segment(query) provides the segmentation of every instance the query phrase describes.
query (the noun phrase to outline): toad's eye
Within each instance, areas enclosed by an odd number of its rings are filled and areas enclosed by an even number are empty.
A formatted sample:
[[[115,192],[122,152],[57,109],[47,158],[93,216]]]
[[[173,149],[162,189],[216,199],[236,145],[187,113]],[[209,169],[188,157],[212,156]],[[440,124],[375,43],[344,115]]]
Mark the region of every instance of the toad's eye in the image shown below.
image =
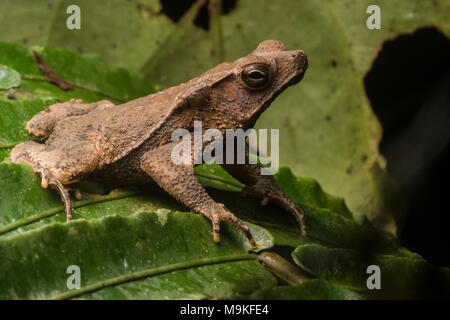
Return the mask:
[[[266,66],[259,64],[255,65],[249,66],[242,71],[241,76],[242,80],[246,86],[252,89],[261,89],[268,85],[270,78],[270,74],[269,70]]]

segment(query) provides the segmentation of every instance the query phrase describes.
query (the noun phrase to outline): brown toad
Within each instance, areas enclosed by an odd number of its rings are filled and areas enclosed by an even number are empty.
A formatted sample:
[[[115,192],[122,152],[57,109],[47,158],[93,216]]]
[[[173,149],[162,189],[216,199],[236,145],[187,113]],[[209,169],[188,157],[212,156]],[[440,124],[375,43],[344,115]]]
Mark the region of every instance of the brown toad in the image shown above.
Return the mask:
[[[202,214],[212,222],[214,242],[220,242],[219,228],[221,220],[233,224],[243,232],[252,246],[256,244],[247,226],[243,224],[222,204],[215,202],[200,184],[194,174],[193,165],[175,164],[171,158],[171,152],[176,143],[171,140],[171,134],[177,127],[192,130],[195,120],[201,120],[204,128],[215,128],[223,132],[227,129],[247,129],[252,127],[259,116],[282,91],[301,80],[307,67],[307,57],[302,50],[288,51],[282,42],[274,40],[265,40],[252,53],[231,63],[223,63],[187,82],[144,97],[116,106],[105,100],[84,105],[80,99],[53,105],[35,115],[27,124],[26,129],[32,136],[46,142],[40,143],[29,141],[17,145],[11,152],[11,161],[28,163],[41,179],[42,187],[50,186],[58,191],[65,205],[67,220],[71,220],[72,206],[66,186],[82,180],[86,180],[118,185],[140,184],[153,181],[193,211]],[[223,164],[224,169],[246,184],[245,193],[262,199],[263,204],[271,201],[284,208],[295,216],[305,234],[302,210],[280,190],[270,175],[260,175],[260,166],[253,164]]]

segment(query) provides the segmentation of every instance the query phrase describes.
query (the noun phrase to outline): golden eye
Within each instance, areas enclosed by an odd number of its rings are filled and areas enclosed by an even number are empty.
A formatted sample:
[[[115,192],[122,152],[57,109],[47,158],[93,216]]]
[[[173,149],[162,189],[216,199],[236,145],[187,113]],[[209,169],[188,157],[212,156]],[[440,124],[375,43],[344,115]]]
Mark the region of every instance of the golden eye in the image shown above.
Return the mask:
[[[259,64],[255,64],[257,65],[252,65],[247,67],[242,71],[241,76],[242,80],[246,86],[252,89],[261,89],[265,87],[269,82],[270,78],[270,74],[269,70],[266,66]]]

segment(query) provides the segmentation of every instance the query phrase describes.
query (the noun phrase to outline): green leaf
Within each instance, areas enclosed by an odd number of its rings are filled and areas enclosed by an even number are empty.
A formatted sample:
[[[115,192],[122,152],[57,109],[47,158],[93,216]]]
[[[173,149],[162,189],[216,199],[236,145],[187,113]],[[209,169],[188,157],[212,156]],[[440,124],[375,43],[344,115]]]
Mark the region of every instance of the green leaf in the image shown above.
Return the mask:
[[[375,254],[368,252],[337,248],[329,248],[315,244],[305,244],[297,248],[292,255],[297,264],[315,276],[346,286],[358,291],[368,294],[369,290],[366,283],[371,273],[367,273],[367,268],[372,265],[377,265],[380,269],[381,289],[370,292],[376,296],[381,296],[385,298],[424,298],[450,296],[450,268],[437,268],[429,264],[424,258]],[[434,282],[437,290],[429,293],[427,285],[430,281]]]
[[[18,100],[8,101],[0,99],[0,148],[11,148],[20,142],[31,139],[25,129],[25,123],[37,113],[52,104],[56,103],[56,101],[51,99],[43,100]]]
[[[45,76],[39,69],[30,49],[14,44],[0,43],[0,63],[14,69],[20,73],[22,80],[20,88],[32,94],[37,98],[50,98],[65,101],[71,98],[80,98],[87,102],[97,101],[103,99],[108,99],[114,102],[123,102],[155,92],[155,87],[139,76],[133,75],[123,69],[108,69],[98,56],[90,55],[79,55],[65,49],[49,49],[41,47],[32,48],[41,55],[49,67],[59,75],[62,79],[75,85],[75,90],[65,91],[54,85],[49,83]]]
[[[106,296],[124,294],[133,288],[129,286],[125,289],[117,287],[129,282],[144,281],[144,283],[136,286],[143,288],[160,284],[165,278],[154,281],[153,277],[173,273],[183,280],[179,284],[188,288],[187,294],[193,294],[193,285],[188,284],[190,276],[183,277],[176,272],[183,270],[191,270],[194,274],[199,272],[198,268],[203,268],[201,283],[197,283],[196,296],[205,291],[214,294],[212,287],[216,285],[213,277],[208,277],[209,272],[213,275],[218,271],[207,267],[218,264],[235,272],[244,270],[250,266],[256,273],[247,273],[243,282],[229,283],[230,290],[223,289],[213,297],[242,294],[251,290],[264,288],[275,284],[273,277],[258,264],[245,264],[246,261],[256,258],[247,252],[248,248],[247,240],[234,228],[224,228],[221,245],[212,242],[212,230],[210,224],[203,217],[187,213],[172,212],[163,219],[156,213],[142,212],[130,217],[110,216],[92,221],[80,220],[67,223],[57,223],[6,239],[0,239],[0,251],[2,258],[0,265],[0,295],[2,299],[18,298],[23,299],[63,298],[82,297],[88,293],[97,292],[107,287],[115,287],[116,294],[108,289]],[[68,275],[65,270],[71,265],[77,265],[81,271],[82,287],[78,290],[69,290],[66,285]],[[269,237],[266,231],[255,232],[257,241],[262,249],[271,245],[263,237]],[[178,296],[179,287],[159,292],[153,291],[153,298],[164,298],[163,294]],[[226,272],[223,277],[219,276],[219,282],[227,277]]]
[[[277,183],[284,186],[283,191],[293,200],[298,203],[307,204],[313,207],[320,208],[326,208],[347,218],[352,218],[352,214],[348,208],[343,198],[337,197],[324,192],[318,182],[314,179],[302,177],[295,177],[290,169],[286,167],[281,167],[275,177]]]
[[[276,282],[256,261],[248,260],[250,261],[237,261],[217,264],[205,265],[195,268],[185,269],[157,276],[149,279],[106,288],[99,292],[84,295],[82,299],[200,299],[247,299],[252,297],[248,293],[257,290],[264,291],[273,286]]]
[[[13,87],[17,87],[20,83],[21,82],[21,78],[19,73],[13,69],[6,66],[0,66],[0,89],[8,89]]]
[[[228,191],[240,191],[246,186],[240,182],[229,174],[221,167],[217,164],[213,163],[214,164],[205,164],[194,168],[194,171],[199,180],[204,186],[211,187],[221,190]]]
[[[81,12],[81,30],[69,30],[66,26],[66,21],[70,15],[66,13],[68,7],[74,3],[68,0],[55,0],[44,2],[38,2],[30,0],[3,0],[0,6],[0,12],[8,12],[7,18],[0,20],[0,27],[2,31],[1,41],[19,43],[30,45],[44,45],[48,47],[63,47],[78,53],[95,52],[108,64],[137,71],[155,52],[159,50],[163,39],[171,35],[175,26],[166,15],[160,14],[161,6],[158,0],[134,0],[128,1],[112,0],[105,4],[101,4],[87,0],[80,0],[76,2]],[[11,23],[11,21],[21,21],[21,23]]]

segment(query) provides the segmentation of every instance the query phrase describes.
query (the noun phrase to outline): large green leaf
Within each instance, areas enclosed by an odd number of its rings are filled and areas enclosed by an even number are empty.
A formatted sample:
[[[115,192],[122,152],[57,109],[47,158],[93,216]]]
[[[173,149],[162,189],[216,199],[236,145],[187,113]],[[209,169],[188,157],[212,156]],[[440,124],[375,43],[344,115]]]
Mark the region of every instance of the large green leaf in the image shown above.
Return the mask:
[[[28,140],[30,138],[25,129],[25,123],[35,114],[50,105],[57,102],[54,100],[48,99],[50,100],[29,100],[7,101],[0,100],[2,111],[0,114],[0,125],[2,129],[0,132],[0,148],[7,148],[12,147],[20,142]]]
[[[415,256],[399,256],[380,254],[374,254],[369,251],[359,251],[348,249],[327,248],[316,244],[305,244],[297,248],[293,253],[294,260],[306,270],[317,276],[368,294],[369,292],[366,282],[371,273],[367,274],[367,268],[372,265],[380,267],[381,290],[375,290],[370,294],[386,298],[440,298],[450,296],[450,268],[437,268],[429,264],[422,258]],[[435,290],[431,291],[429,285],[431,281]]]
[[[58,74],[62,79],[75,85],[75,90],[64,91],[49,83],[45,76],[39,69],[30,49],[14,44],[0,43],[0,63],[14,69],[19,72],[23,80],[20,85],[21,89],[32,94],[36,98],[52,98],[66,101],[72,98],[82,98],[86,102],[97,101],[103,99],[108,99],[114,102],[122,102],[149,94],[155,91],[154,86],[137,75],[132,75],[124,69],[109,69],[98,57],[90,55],[79,55],[64,49],[50,49],[39,47],[32,48],[41,55],[49,67]],[[2,98],[6,98],[5,92]]]
[[[63,47],[79,53],[97,53],[108,64],[137,71],[143,65],[162,47],[165,38],[169,37],[176,31],[175,26],[166,15],[160,14],[161,6],[159,0],[134,0],[128,1],[112,0],[99,3],[87,0],[72,1],[66,0],[37,1],[29,0],[3,0],[0,5],[0,28],[3,32],[0,38],[2,41],[18,43],[29,45],[44,45],[48,47]],[[66,21],[70,15],[66,13],[68,7],[74,4],[78,5],[81,13],[81,29],[69,30],[66,26]],[[22,23],[12,23],[12,21],[19,21]]]
[[[273,286],[276,280],[257,263],[245,262],[256,258],[247,252],[249,246],[246,239],[235,228],[226,228],[220,246],[211,241],[212,232],[209,223],[197,215],[173,212],[165,215],[142,212],[130,217],[111,216],[89,221],[81,219],[70,223],[57,223],[9,238],[0,240],[0,252],[2,259],[0,266],[2,278],[0,289],[1,298],[14,298],[29,299],[82,297],[86,294],[108,287],[114,286],[114,290],[110,289],[105,292],[106,297],[119,297],[129,291],[132,297],[175,297],[202,293],[216,298],[230,297],[257,289]],[[66,285],[67,277],[66,269],[71,265],[77,265],[81,271],[82,287],[78,290],[69,290]],[[234,272],[253,271],[246,272],[243,281],[236,277],[219,291],[212,289],[231,276],[220,270],[229,268]],[[255,233],[261,249],[270,245],[270,236],[263,230]],[[161,291],[152,290],[146,295],[146,289],[161,286],[166,280],[172,284]],[[190,278],[201,278],[201,289],[188,282]],[[176,273],[188,269],[193,275],[183,276]],[[122,289],[121,285],[133,280],[133,286],[127,285]],[[178,289],[170,278],[178,279]],[[157,276],[169,274],[164,279]],[[134,290],[139,290],[139,295],[133,294]],[[179,294],[186,286],[186,292]],[[102,297],[97,292],[94,297]],[[218,263],[218,267],[209,267]],[[136,281],[143,281],[137,285]]]

